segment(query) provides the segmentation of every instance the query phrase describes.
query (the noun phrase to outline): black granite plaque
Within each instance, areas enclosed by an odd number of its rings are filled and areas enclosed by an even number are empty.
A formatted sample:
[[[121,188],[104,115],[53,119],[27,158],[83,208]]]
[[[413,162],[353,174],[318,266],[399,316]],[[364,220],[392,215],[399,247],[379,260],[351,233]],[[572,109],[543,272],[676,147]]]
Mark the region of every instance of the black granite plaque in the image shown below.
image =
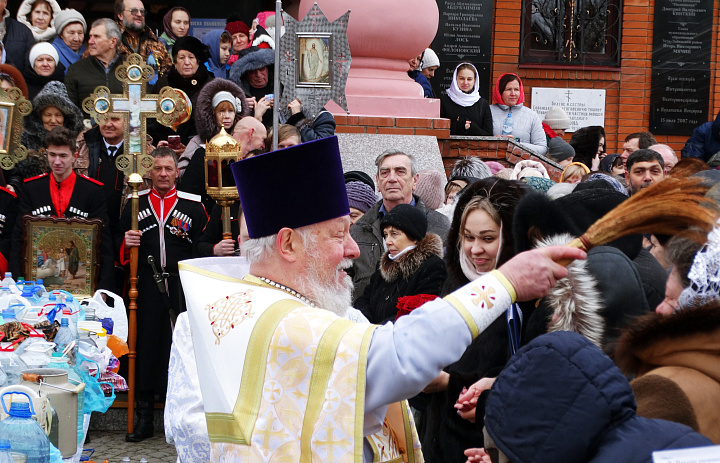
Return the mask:
[[[712,33],[713,0],[656,0],[655,5],[654,32],[653,38],[650,131],[655,134],[676,135],[690,135],[693,129],[708,120],[710,93],[710,73]]]
[[[439,22],[437,35],[430,48],[436,52],[441,64],[430,81],[437,99],[450,85],[454,69],[460,61],[468,61],[475,65],[479,74],[479,92],[482,97],[489,99],[491,88],[491,46],[493,7],[493,0],[466,0],[462,1],[448,0],[437,0],[439,11]]]

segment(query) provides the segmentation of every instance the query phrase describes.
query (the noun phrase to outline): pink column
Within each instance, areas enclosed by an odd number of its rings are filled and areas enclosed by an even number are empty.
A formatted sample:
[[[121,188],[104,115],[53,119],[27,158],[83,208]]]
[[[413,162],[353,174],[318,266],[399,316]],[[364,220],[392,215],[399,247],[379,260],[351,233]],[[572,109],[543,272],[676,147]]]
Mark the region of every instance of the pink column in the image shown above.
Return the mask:
[[[352,63],[347,82],[346,93],[350,114],[357,115],[439,118],[439,99],[424,99],[421,86],[407,76],[408,60],[422,52],[433,40],[437,31],[439,16],[436,0],[300,0],[297,18],[302,19],[315,2],[329,20],[333,21],[350,9],[351,11],[347,34],[352,57]],[[343,110],[332,101],[326,106],[333,114],[346,114]]]

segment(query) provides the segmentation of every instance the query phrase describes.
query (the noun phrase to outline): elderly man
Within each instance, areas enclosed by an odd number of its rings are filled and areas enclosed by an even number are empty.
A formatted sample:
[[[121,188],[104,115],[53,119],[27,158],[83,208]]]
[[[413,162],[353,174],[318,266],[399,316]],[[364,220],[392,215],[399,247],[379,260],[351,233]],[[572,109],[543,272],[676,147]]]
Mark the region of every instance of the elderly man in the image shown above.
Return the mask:
[[[232,165],[246,216],[250,240],[242,244],[250,265],[248,274],[242,259],[229,257],[201,259],[181,264],[181,276],[189,311],[178,319],[172,348],[165,422],[168,439],[175,442],[180,461],[266,461],[282,457],[290,461],[356,461],[363,454],[366,461],[388,461],[405,456],[420,458],[419,445],[407,404],[397,402],[415,395],[438,375],[442,367],[459,358],[475,336],[507,309],[514,299],[531,299],[545,294],[567,271],[551,259],[585,257],[581,250],[554,247],[521,254],[500,268],[460,289],[444,300],[438,298],[392,324],[379,327],[366,323],[356,310],[349,308],[352,285],[344,271],[360,251],[349,234],[350,218],[337,141],[333,136],[242,161]]]
[[[262,153],[265,148],[265,141],[267,137],[267,130],[263,124],[252,116],[248,116],[241,119],[234,127],[232,135],[241,145],[241,159]]]
[[[664,164],[664,175],[665,177],[678,161],[677,153],[669,146],[665,144],[655,144],[647,148],[657,152],[662,156]]]
[[[33,35],[29,28],[15,19],[10,17],[10,13],[7,9],[7,0],[0,0],[0,40],[4,45],[6,52],[6,63],[15,66],[24,76],[31,67],[28,58],[30,49],[35,45],[35,40]]]
[[[184,310],[184,298],[178,277],[177,268],[178,262],[192,257],[195,245],[207,222],[207,215],[198,196],[176,191],[175,184],[177,169],[177,157],[173,150],[167,147],[161,147],[153,151],[154,164],[149,174],[152,181],[152,188],[139,193],[139,230],[130,230],[132,208],[128,207],[123,210],[122,225],[125,234],[120,249],[120,262],[125,265],[129,260],[129,248],[139,246],[138,293],[137,373],[136,380],[138,419],[133,433],[126,435],[126,441],[137,442],[153,436],[154,395],[164,391],[167,383],[167,369],[171,339],[171,318]],[[154,266],[148,262],[149,256],[154,258]]]
[[[255,117],[267,127],[272,126],[273,86],[273,78],[274,51],[270,49],[257,49],[253,47],[243,54],[239,58],[231,67],[229,76],[230,80],[240,86],[247,96],[249,107]]]
[[[648,149],[642,149],[634,152],[627,158],[627,167],[625,175],[630,195],[637,193],[642,189],[660,181],[664,178],[664,163],[663,158],[658,152]]]
[[[400,458],[402,453],[419,458],[419,448],[407,405],[398,401],[417,394],[439,374],[441,368],[459,358],[474,337],[507,309],[513,299],[529,299],[546,294],[555,281],[568,273],[551,259],[585,257],[583,252],[567,248],[547,248],[520,255],[500,268],[443,299],[432,301],[397,322],[380,327],[343,319],[362,320],[357,311],[349,308],[352,286],[343,269],[360,253],[349,233],[350,219],[337,140],[332,137],[238,162],[233,169],[246,215],[250,240],[242,244],[251,268],[247,275],[239,258],[213,258],[181,263],[181,276],[188,304],[188,315],[179,317],[172,348],[165,421],[167,437],[175,442],[180,461],[256,460],[281,457],[295,462],[315,454],[321,461],[353,460],[363,452],[366,461]]]
[[[115,22],[107,18],[101,18],[92,23],[88,36],[88,56],[70,65],[67,72],[64,82],[70,98],[78,107],[82,107],[82,101],[94,92],[95,88],[99,86],[107,86],[112,93],[123,93],[122,83],[118,80],[115,74],[115,69],[123,63],[123,59],[117,48],[121,35],[120,29]]]
[[[122,29],[122,36],[117,48],[124,54],[138,53],[156,70],[159,76],[166,74],[172,66],[172,61],[165,47],[150,28],[146,26],[145,19],[147,12],[141,0],[115,0],[114,9],[115,16]]]
[[[623,160],[623,166],[627,170],[627,160],[629,155],[633,152],[640,149],[647,149],[652,145],[657,144],[657,142],[653,135],[649,132],[636,132],[628,135],[625,139],[622,148],[621,157]]]
[[[427,209],[420,198],[413,194],[418,178],[418,172],[414,156],[402,152],[398,150],[387,150],[378,156],[374,162],[377,167],[376,182],[382,198],[359,219],[353,226],[351,233],[353,238],[358,244],[360,248],[360,255],[353,265],[353,279],[356,295],[362,294],[377,266],[384,251],[382,233],[380,227],[380,222],[383,216],[398,204],[410,204],[422,210],[426,215],[428,222],[428,228],[427,232],[436,234],[445,240],[450,225],[447,218],[440,213]]]

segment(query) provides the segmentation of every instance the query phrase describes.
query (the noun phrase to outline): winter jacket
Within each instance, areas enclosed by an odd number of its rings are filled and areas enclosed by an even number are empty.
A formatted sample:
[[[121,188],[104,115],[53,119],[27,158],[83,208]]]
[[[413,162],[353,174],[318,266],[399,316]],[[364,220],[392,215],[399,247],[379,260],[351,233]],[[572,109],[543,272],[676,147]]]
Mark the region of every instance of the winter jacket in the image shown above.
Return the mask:
[[[6,51],[6,63],[14,66],[24,75],[26,70],[32,68],[29,64],[29,54],[30,50],[36,43],[33,35],[28,27],[14,19],[9,17],[9,12],[6,8],[4,20],[6,27],[6,32],[2,41]]]
[[[547,152],[547,140],[542,125],[541,119],[535,111],[521,104],[516,105],[511,108],[503,104],[492,104],[490,107],[493,123],[493,135],[499,136],[502,135],[502,127],[507,117],[508,113],[512,113],[513,127],[513,135],[516,140],[533,152],[544,156]]]
[[[67,71],[70,65],[73,64],[81,59],[86,49],[85,45],[82,45],[77,52],[73,50],[58,36],[53,40],[52,44],[58,53],[59,58],[61,62],[65,68],[65,74],[67,74]]]
[[[69,67],[64,80],[68,94],[71,100],[76,106],[81,107],[84,99],[94,93],[96,87],[101,86],[108,87],[112,94],[123,94],[123,85],[117,78],[115,72],[118,67],[123,64],[125,58],[121,55],[116,55],[114,60],[107,69],[96,57],[89,56],[74,63]]]
[[[372,276],[362,295],[355,300],[353,307],[361,311],[371,323],[382,324],[388,321],[394,321],[398,312],[397,303],[399,298],[421,294],[440,295],[444,281],[447,276],[443,257],[442,241],[439,236],[429,233],[411,250],[400,256],[395,260],[390,259],[387,251],[381,259],[380,267]]]
[[[58,63],[53,73],[49,76],[41,76],[31,67],[27,68],[24,74],[24,78],[28,88],[29,97],[32,101],[37,96],[45,85],[53,81],[63,82],[65,77],[65,68],[62,63]]]
[[[313,119],[307,118],[302,110],[288,118],[286,123],[297,127],[301,134],[301,142],[303,143],[335,135],[336,124],[332,114],[323,108]]]
[[[382,204],[382,199],[365,213],[350,229],[351,235],[358,245],[360,253],[359,257],[353,261],[352,274],[353,272],[354,294],[362,294],[365,288],[369,284],[371,276],[377,269],[384,251],[383,238],[380,226],[381,217],[379,211]],[[436,234],[445,240],[449,226],[447,218],[438,212],[427,209],[421,199],[414,194],[415,207],[420,208],[426,215],[428,222],[427,232]]]
[[[702,308],[682,310],[667,317],[652,313],[638,319],[624,331],[617,343],[614,359],[624,373],[636,377],[631,383],[638,402],[638,415],[650,418],[659,418],[685,424],[711,439],[716,444],[720,444],[720,304],[715,303]]]
[[[64,116],[63,126],[71,130],[74,136],[78,134],[83,128],[83,115],[79,108],[70,100],[64,85],[60,82],[53,81],[44,86],[32,102],[33,106],[33,110],[29,116],[24,120],[24,130],[21,137],[22,142],[25,147],[30,150],[37,150],[45,146],[45,137],[48,132],[43,125],[41,117],[42,112],[48,107],[53,106],[58,108]]]
[[[442,94],[441,99],[440,117],[450,119],[451,124],[450,131],[451,135],[472,136],[493,136],[493,117],[487,100],[481,97],[476,103],[471,106],[466,107],[459,105],[453,101],[447,94]],[[466,120],[468,120],[472,123],[468,129],[465,128]]]
[[[719,112],[714,121],[706,122],[695,129],[690,137],[681,151],[681,158],[698,158],[706,162],[714,155],[720,151],[720,114]]]
[[[28,27],[32,33],[36,42],[50,42],[57,36],[59,31],[56,31],[52,23],[52,19],[46,29],[42,30],[32,25],[28,19],[36,0],[24,0],[19,7],[16,17],[18,21]],[[50,6],[53,19],[55,17],[61,12],[61,8],[57,0],[46,0]]]
[[[652,420],[637,416],[635,399],[631,387],[621,372],[603,352],[579,334],[561,331],[539,337],[523,348],[511,359],[492,387],[486,404],[485,429],[499,451],[514,463],[618,463],[652,463],[652,451],[704,446],[711,444],[710,440],[685,426],[661,420]],[[475,447],[480,447],[482,443],[479,435]]]
[[[407,71],[408,76],[420,84],[423,90],[423,94],[425,98],[434,98],[434,94],[430,83],[426,76],[419,70]]]
[[[128,55],[134,53],[138,53],[146,60],[148,60],[148,56],[152,54],[157,67],[158,75],[160,77],[168,73],[172,67],[172,60],[165,46],[157,37],[147,25],[144,31],[137,36],[133,36],[125,31],[121,22],[119,26],[122,33],[120,41],[117,46],[117,52]]]

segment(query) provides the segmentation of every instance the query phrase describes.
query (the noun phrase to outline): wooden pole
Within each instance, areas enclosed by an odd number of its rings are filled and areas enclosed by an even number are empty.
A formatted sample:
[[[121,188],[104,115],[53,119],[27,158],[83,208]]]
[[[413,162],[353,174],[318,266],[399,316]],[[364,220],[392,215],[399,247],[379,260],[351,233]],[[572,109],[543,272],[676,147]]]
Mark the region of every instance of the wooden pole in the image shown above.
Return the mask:
[[[136,352],[137,330],[137,295],[138,297],[137,284],[138,257],[139,247],[130,247],[130,270],[129,283],[128,344],[129,351],[128,356],[128,398],[127,421],[127,433],[133,433],[134,429],[135,385],[135,368]],[[131,230],[138,230],[138,219],[139,199],[138,190],[143,181],[141,176],[137,173],[134,173],[129,176],[128,183],[132,189],[131,202]]]

